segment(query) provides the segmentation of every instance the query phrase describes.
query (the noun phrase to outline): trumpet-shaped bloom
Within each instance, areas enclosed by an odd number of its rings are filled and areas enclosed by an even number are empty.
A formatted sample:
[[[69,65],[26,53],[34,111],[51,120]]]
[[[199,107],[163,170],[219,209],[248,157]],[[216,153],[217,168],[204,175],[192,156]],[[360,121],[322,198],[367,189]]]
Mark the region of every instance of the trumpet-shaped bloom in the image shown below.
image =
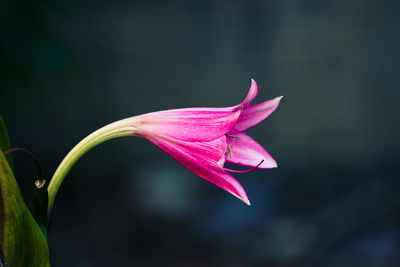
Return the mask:
[[[278,107],[281,97],[265,101],[255,105],[250,105],[258,92],[258,87],[256,82],[252,79],[250,89],[244,101],[236,106],[221,108],[189,108],[168,110],[150,113],[129,118],[112,123],[97,130],[82,140],[68,153],[55,172],[48,187],[49,199],[48,209],[50,213],[57,192],[64,178],[70,169],[81,156],[95,146],[105,141],[121,136],[133,135],[142,137],[157,146],[191,171],[208,181],[226,190],[246,203],[250,204],[245,191],[238,181],[229,172],[247,172],[245,171],[235,171],[223,167],[226,162],[250,167],[250,170],[257,168],[274,168],[278,165],[268,152],[259,144],[243,132],[247,129],[256,125],[265,119]]]
[[[277,164],[270,154],[259,144],[243,131],[256,125],[266,118],[278,107],[281,97],[265,101],[255,105],[250,105],[251,101],[255,98],[258,92],[258,85],[253,79],[248,94],[244,101],[237,106],[222,108],[189,108],[169,110],[150,113],[134,117],[131,125],[136,129],[134,134],[143,137],[164,151],[191,171],[208,181],[226,190],[246,203],[250,204],[245,191],[240,184],[230,173],[235,171],[224,168],[224,162],[255,168],[276,168]]]

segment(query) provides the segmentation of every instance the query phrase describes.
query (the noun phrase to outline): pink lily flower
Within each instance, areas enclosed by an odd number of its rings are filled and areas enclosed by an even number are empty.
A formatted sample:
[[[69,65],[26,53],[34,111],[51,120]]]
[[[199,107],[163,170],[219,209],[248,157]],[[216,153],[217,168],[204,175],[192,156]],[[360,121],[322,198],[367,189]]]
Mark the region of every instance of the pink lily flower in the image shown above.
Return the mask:
[[[191,171],[208,181],[224,189],[249,205],[249,200],[245,191],[239,182],[229,172],[246,172],[257,168],[265,169],[278,167],[276,162],[264,148],[249,136],[242,132],[256,125],[268,117],[278,106],[282,97],[278,97],[255,105],[249,105],[258,93],[258,87],[256,82],[252,79],[248,94],[244,101],[237,106],[222,108],[188,108],[168,110],[150,113],[131,118],[135,131],[134,135],[140,136],[157,146]],[[224,168],[224,162],[251,167],[251,170],[237,171]]]
[[[168,110],[150,113],[121,120],[107,125],[90,134],[76,145],[65,157],[55,172],[48,186],[49,203],[48,208],[49,213],[51,212],[55,197],[62,182],[69,170],[80,157],[96,145],[111,139],[122,136],[140,136],[157,146],[191,171],[208,181],[222,188],[250,205],[246,192],[237,180],[229,172],[246,172],[258,168],[264,169],[277,167],[276,162],[263,147],[243,132],[249,128],[255,126],[266,118],[277,108],[282,97],[278,97],[255,105],[249,105],[256,96],[259,88],[253,79],[248,94],[244,101],[238,105],[224,108],[188,108]],[[237,171],[224,168],[225,162],[251,167],[248,171]]]

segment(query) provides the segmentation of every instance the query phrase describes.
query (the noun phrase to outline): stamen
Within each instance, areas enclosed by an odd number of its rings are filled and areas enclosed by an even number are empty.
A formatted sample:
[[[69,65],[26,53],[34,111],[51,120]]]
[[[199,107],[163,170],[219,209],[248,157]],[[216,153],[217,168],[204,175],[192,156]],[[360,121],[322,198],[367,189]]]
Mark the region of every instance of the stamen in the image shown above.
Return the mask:
[[[233,155],[233,151],[232,146],[228,145],[227,146],[227,151],[228,149],[227,153],[229,153],[229,155],[232,159]]]
[[[227,155],[228,155],[228,153],[231,158],[233,157],[233,146],[236,138],[237,139],[241,139],[239,138],[241,137],[237,136],[226,134],[227,137],[229,137],[233,139],[232,141],[232,145],[227,145],[227,149],[228,151],[224,154]]]
[[[250,169],[246,170],[234,170],[226,168],[222,168],[225,170],[230,172],[241,173],[246,173],[251,171],[259,167],[264,161],[264,158],[259,164],[255,166]]]
[[[226,134],[226,136],[231,138],[240,139],[240,137],[238,136]]]

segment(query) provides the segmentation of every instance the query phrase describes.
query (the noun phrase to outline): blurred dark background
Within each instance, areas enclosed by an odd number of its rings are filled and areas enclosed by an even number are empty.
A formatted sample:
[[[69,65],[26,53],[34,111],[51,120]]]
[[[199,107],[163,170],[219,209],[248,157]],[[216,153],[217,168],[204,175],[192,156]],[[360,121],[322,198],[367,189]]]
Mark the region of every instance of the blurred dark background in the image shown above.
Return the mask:
[[[1,40],[0,45],[0,89],[1,113],[8,126],[12,145],[29,149],[39,157],[46,175],[49,179],[66,153],[81,139],[103,125],[126,117],[169,108],[200,106],[228,106],[237,104],[245,97],[252,77],[258,82],[260,89],[256,102],[283,95],[284,99],[274,114],[261,124],[247,132],[266,147],[278,162],[279,168],[235,175],[245,188],[253,205],[249,207],[227,193],[193,174],[156,147],[139,138],[124,138],[110,141],[89,152],[73,167],[56,198],[52,229],[49,236],[52,266],[336,266],[400,266],[400,231],[399,128],[400,6],[399,1],[229,1],[95,1],[48,1],[7,0],[0,3]],[[36,172],[34,164],[22,154],[14,157],[17,177],[26,200],[31,208],[32,188]]]

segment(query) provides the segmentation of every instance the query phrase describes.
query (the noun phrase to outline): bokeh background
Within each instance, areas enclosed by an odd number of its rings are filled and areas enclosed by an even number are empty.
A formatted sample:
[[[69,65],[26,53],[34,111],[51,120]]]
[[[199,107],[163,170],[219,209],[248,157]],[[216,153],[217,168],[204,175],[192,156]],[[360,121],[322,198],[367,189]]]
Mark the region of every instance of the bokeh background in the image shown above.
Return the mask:
[[[400,266],[400,218],[399,141],[400,1],[394,1],[190,1],[48,1],[7,0],[0,3],[1,38],[0,47],[0,86],[1,114],[8,125],[12,146],[26,148],[37,154],[48,179],[71,147],[91,132],[108,123],[130,116],[163,109],[197,106],[229,106],[239,103],[246,94],[252,77],[259,83],[260,92],[256,102],[282,95],[284,99],[274,114],[261,124],[248,133],[265,146],[278,162],[279,168],[235,175],[245,188],[252,203],[249,207],[227,193],[193,174],[153,145],[139,138],[124,138],[107,142],[89,152],[74,166],[62,186],[55,203],[53,226],[49,236],[52,266],[339,266]],[[36,172],[34,164],[22,154],[14,157],[18,179],[26,201],[31,203],[33,182]]]

